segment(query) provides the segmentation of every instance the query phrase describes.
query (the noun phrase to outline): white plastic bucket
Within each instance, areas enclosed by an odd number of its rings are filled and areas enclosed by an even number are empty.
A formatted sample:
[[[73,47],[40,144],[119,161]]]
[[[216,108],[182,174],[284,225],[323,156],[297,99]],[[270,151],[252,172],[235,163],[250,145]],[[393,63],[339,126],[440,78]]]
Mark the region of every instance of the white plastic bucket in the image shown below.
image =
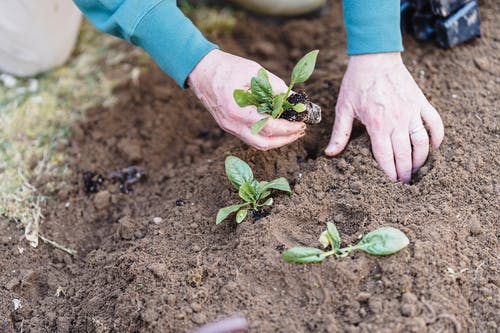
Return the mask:
[[[75,44],[78,34],[81,21],[81,16],[80,12],[71,0],[0,0],[0,71],[17,76],[31,76],[48,70],[63,64],[69,57]]]
[[[320,8],[326,3],[326,0],[276,0],[272,1],[268,0],[231,0],[231,1],[251,10],[268,15],[273,15],[284,16],[305,14]]]

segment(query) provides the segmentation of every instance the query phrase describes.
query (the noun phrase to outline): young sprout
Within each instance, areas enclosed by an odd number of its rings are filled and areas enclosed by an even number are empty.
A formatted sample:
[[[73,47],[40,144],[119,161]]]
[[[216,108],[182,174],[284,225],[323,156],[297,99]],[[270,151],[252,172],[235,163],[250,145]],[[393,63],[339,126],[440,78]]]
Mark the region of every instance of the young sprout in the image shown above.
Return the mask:
[[[288,99],[290,93],[295,84],[304,82],[308,80],[314,70],[319,50],[315,50],[306,54],[295,66],[292,72],[290,83],[287,92],[284,93],[274,94],[268,76],[267,72],[263,67],[258,71],[257,76],[251,79],[250,91],[238,89],[233,91],[233,96],[238,106],[243,107],[253,105],[257,107],[257,111],[262,114],[267,114],[276,119],[280,117],[286,110],[292,110],[298,113],[304,112],[307,108],[305,104],[301,103],[292,104]],[[251,129],[251,133],[255,135],[260,132],[270,118],[271,117],[265,117],[252,125]]]
[[[249,165],[242,160],[234,156],[228,156],[225,161],[225,168],[227,176],[230,181],[238,191],[240,197],[245,203],[228,206],[220,209],[217,214],[216,220],[216,224],[220,224],[225,219],[232,213],[236,212],[236,222],[240,223],[246,218],[249,209],[257,210],[261,207],[266,206],[272,206],[273,200],[270,196],[272,189],[284,191],[290,194],[292,193],[290,186],[287,180],[283,177],[275,179],[269,182],[265,181],[260,182],[254,179],[253,173]]]
[[[358,244],[341,248],[341,239],[338,231],[333,223],[327,221],[327,229],[320,235],[319,242],[326,248],[330,247],[330,251],[325,251],[317,248],[307,247],[295,247],[288,250],[283,253],[283,258],[289,262],[305,264],[306,263],[320,263],[327,257],[333,255],[337,257],[345,257],[351,252],[358,249],[373,255],[389,255],[398,252],[409,244],[409,240],[405,234],[401,231],[392,227],[382,227],[371,232],[365,235]]]

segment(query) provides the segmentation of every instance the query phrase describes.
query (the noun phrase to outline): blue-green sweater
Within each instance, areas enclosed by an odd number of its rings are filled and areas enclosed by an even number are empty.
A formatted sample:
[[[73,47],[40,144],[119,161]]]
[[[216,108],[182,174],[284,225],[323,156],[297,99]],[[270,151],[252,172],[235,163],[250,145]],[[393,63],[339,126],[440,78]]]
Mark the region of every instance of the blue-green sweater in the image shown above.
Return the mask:
[[[121,38],[141,47],[157,62],[159,66],[181,86],[185,86],[185,81],[192,70],[203,57],[217,46],[206,40],[192,23],[178,8],[175,0],[73,0],[90,21],[100,30]],[[399,0],[344,0],[344,19],[347,32],[348,46],[347,51],[349,55],[372,53],[402,51],[402,45],[400,29]]]

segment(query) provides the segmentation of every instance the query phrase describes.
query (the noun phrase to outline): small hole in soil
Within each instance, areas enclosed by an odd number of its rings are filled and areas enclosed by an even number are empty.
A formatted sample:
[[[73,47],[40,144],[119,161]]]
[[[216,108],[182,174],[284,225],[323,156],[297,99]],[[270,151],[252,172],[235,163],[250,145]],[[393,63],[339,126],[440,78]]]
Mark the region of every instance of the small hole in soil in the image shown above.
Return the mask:
[[[269,215],[270,213],[270,212],[263,209],[259,209],[261,210],[251,210],[252,218],[252,222],[254,222],[254,223],[263,218]]]
[[[355,208],[345,205],[338,205],[335,210],[336,213],[334,217],[334,221],[341,234],[352,235],[357,234],[362,227],[366,227],[369,223],[369,214],[365,211],[361,209]]]
[[[278,252],[282,253],[285,249],[285,245],[284,244],[280,244],[275,247],[275,248]]]
[[[426,162],[413,176],[410,184],[412,185],[416,185],[417,184],[422,180],[431,172],[434,167],[436,160],[432,153],[433,152],[431,152]]]

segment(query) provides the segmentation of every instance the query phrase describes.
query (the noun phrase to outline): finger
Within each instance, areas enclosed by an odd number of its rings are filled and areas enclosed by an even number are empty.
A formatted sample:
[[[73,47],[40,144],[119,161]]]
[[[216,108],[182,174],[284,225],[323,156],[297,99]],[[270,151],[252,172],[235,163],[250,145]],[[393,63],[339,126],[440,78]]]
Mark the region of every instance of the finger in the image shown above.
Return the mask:
[[[442,120],[439,114],[436,109],[429,104],[423,108],[421,112],[422,118],[424,122],[430,133],[431,138],[431,142],[434,148],[438,148],[442,142],[444,137],[444,128]]]
[[[427,158],[429,151],[429,139],[428,134],[423,125],[421,119],[417,119],[410,127],[410,137],[412,148],[412,173],[416,173],[425,162]],[[416,131],[412,132],[413,129],[416,129]]]
[[[405,130],[401,131],[394,132],[392,136],[391,136],[393,152],[398,180],[404,183],[409,183],[411,179],[412,171],[412,150],[409,133]]]
[[[373,154],[376,160],[383,171],[393,180],[397,180],[397,175],[394,160],[393,149],[390,136],[386,135],[376,134],[371,135],[371,141]]]
[[[306,124],[302,122],[295,122],[282,119],[276,119],[270,118],[267,122],[264,127],[259,133],[263,136],[268,137],[287,136],[304,132],[306,128]]]
[[[343,151],[347,144],[351,133],[354,119],[354,114],[353,109],[346,105],[347,106],[341,106],[336,108],[336,113],[334,125],[333,130],[330,141],[325,151],[326,155],[331,156],[337,155],[342,151]]]
[[[272,149],[278,148],[291,143],[295,141],[306,134],[302,132],[287,136],[273,137],[266,137],[259,135],[254,135],[250,133],[249,129],[245,135],[241,137],[243,141],[257,149],[262,151],[266,151]]]

